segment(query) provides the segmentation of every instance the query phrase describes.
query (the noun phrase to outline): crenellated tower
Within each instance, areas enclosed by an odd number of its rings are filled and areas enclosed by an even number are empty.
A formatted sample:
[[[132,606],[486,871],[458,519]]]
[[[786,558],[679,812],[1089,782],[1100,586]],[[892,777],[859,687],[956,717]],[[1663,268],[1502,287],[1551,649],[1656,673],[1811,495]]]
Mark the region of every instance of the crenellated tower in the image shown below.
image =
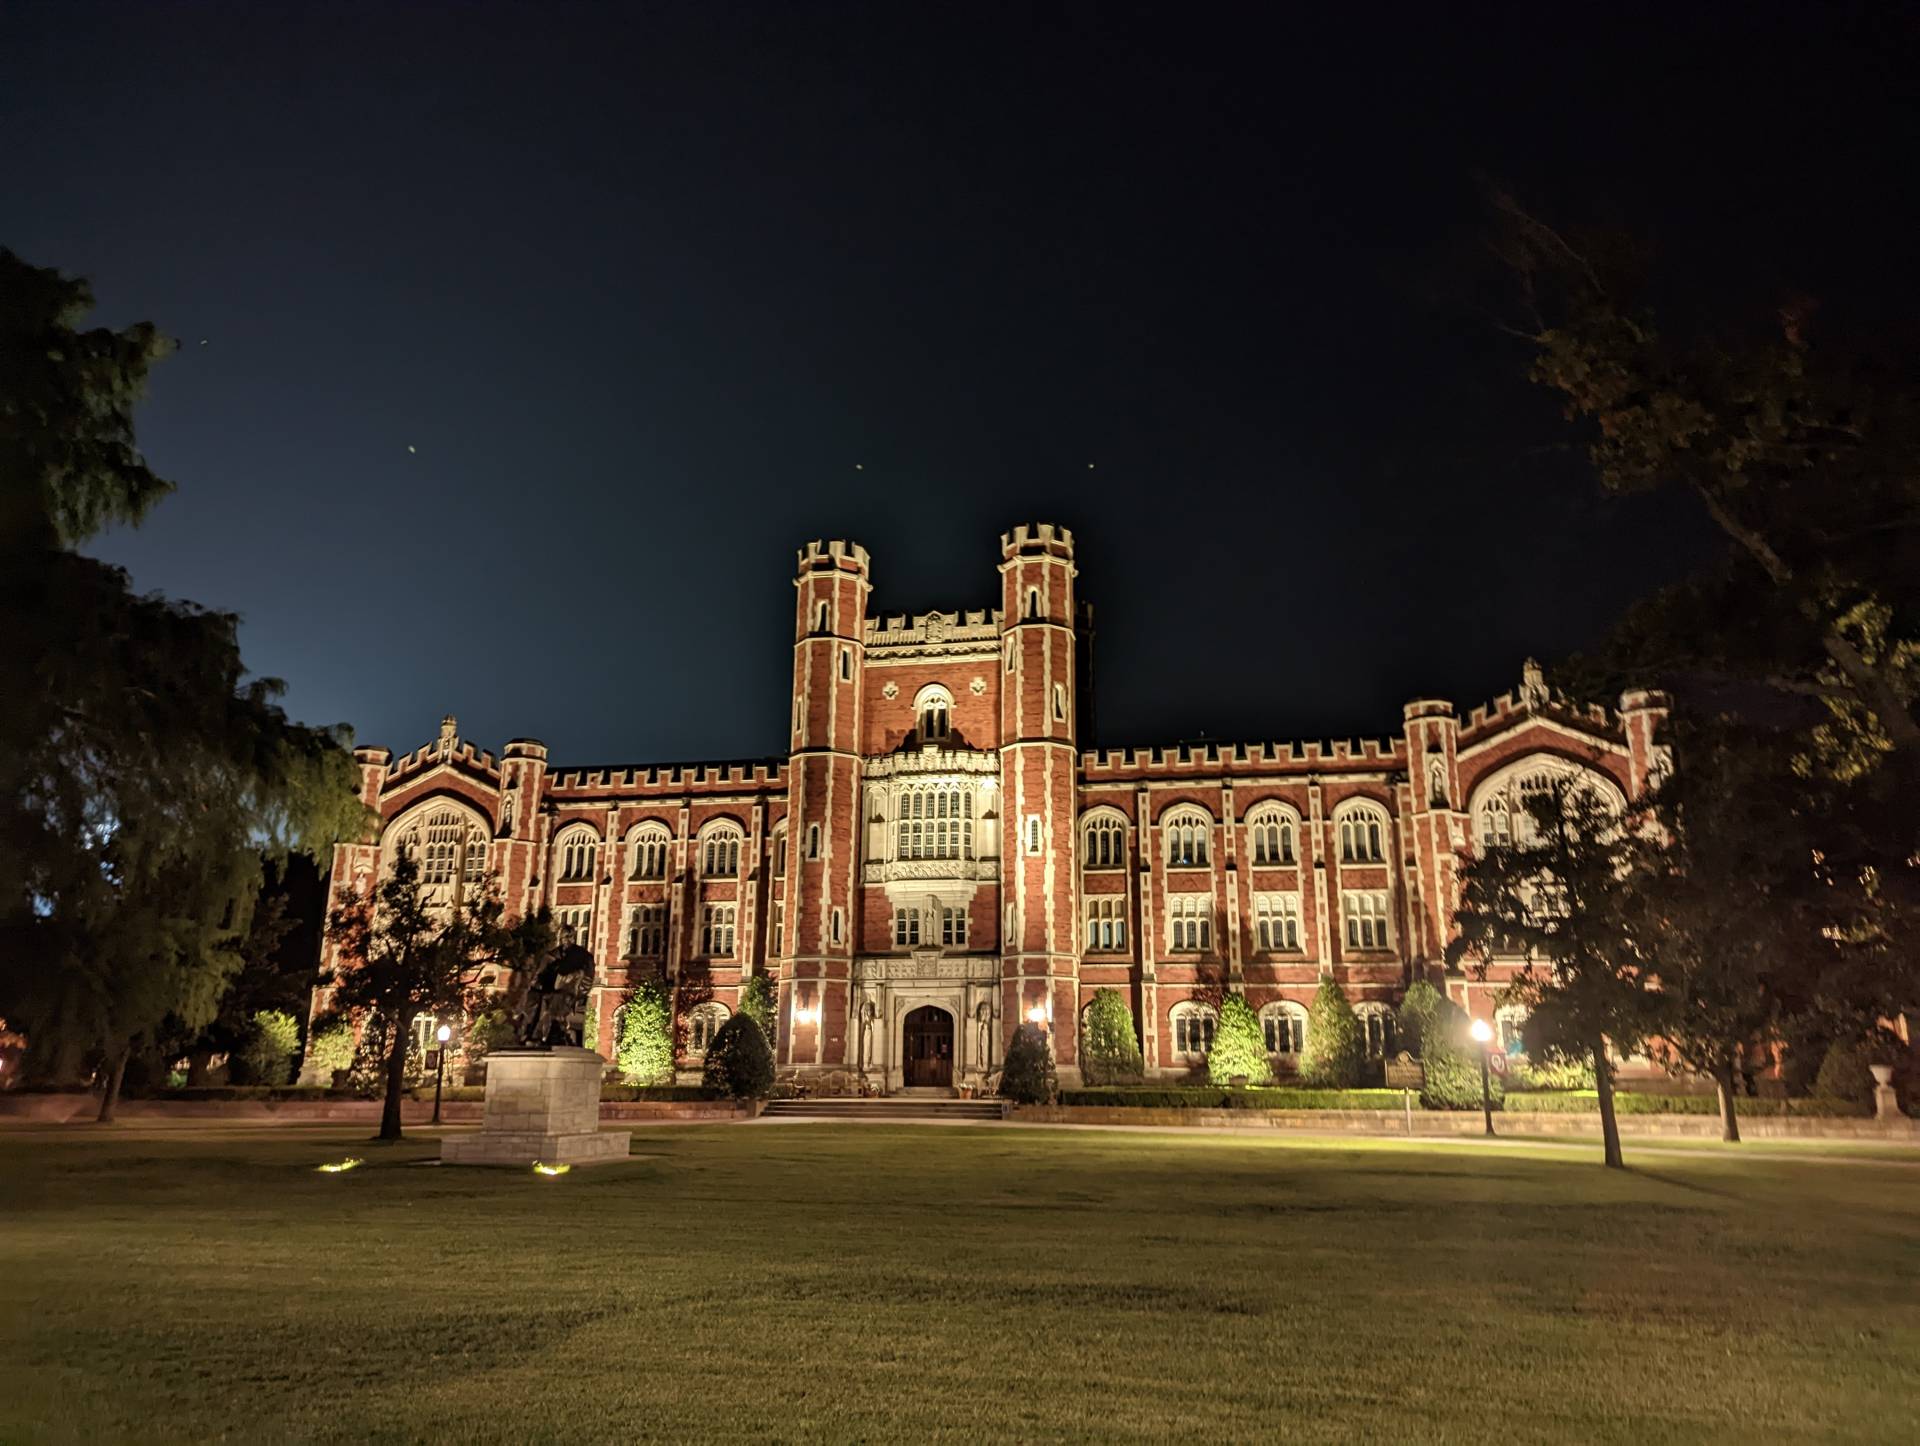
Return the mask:
[[[791,729],[789,742],[788,859],[780,972],[780,1065],[845,1066],[847,1055],[850,980],[858,929],[863,704],[864,634],[871,585],[868,553],[855,542],[811,541],[798,552]]]
[[[1058,1067],[1070,1081],[1077,1073],[1079,903],[1074,854],[1078,758],[1074,562],[1072,533],[1062,526],[1021,524],[1001,537],[1001,779],[1005,805],[1001,856],[1003,1021],[1008,1032],[1039,1010],[1049,1019]]]

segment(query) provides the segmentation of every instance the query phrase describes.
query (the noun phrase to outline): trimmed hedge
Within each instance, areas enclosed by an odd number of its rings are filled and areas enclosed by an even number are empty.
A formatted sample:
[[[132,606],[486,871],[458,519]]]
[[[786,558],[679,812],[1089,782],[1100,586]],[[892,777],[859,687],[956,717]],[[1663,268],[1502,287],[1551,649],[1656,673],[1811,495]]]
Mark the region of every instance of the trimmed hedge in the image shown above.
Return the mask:
[[[1228,1085],[1237,1076],[1243,1078],[1246,1084],[1257,1087],[1269,1085],[1273,1077],[1259,1018],[1242,993],[1228,992],[1222,1000],[1206,1062],[1209,1081],[1218,1087]]]
[[[999,1095],[1019,1103],[1036,1104],[1047,1102],[1057,1094],[1057,1079],[1049,1042],[1037,1025],[1023,1022],[1017,1027],[1004,1061],[998,1091]]]
[[[602,1084],[600,1098],[604,1102],[671,1101],[700,1101],[708,1098],[701,1085],[687,1084],[638,1086],[615,1082]]]
[[[1079,1045],[1082,1077],[1093,1085],[1107,1085],[1139,1081],[1143,1075],[1143,1061],[1131,1010],[1126,998],[1117,989],[1101,988],[1096,991],[1086,1010]]]
[[[710,1098],[765,1099],[771,1092],[775,1082],[775,1062],[765,1035],[756,1020],[748,1014],[738,1012],[721,1025],[705,1055],[701,1091]]]
[[[1389,1089],[1332,1090],[1284,1087],[1235,1089],[1172,1086],[1168,1087],[1083,1089],[1061,1091],[1058,1102],[1063,1105],[1114,1107],[1225,1109],[1399,1109],[1402,1105],[1402,1091]]]
[[[1616,1092],[1613,1098],[1618,1115],[1718,1115],[1719,1107],[1715,1096]],[[1861,1117],[1871,1111],[1839,1101],[1815,1099],[1741,1098],[1737,1101],[1736,1114],[1757,1117],[1797,1116],[1802,1117]],[[1505,1113],[1586,1113],[1598,1111],[1598,1092],[1582,1090],[1553,1093],[1517,1093],[1506,1096]]]

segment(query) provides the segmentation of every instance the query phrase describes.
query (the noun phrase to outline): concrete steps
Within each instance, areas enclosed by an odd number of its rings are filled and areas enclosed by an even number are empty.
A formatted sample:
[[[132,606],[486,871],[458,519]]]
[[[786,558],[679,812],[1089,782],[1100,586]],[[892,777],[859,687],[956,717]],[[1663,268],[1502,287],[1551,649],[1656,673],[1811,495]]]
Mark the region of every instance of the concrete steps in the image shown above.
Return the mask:
[[[832,1097],[774,1100],[765,1105],[762,1118],[857,1121],[906,1122],[933,1120],[952,1122],[994,1122],[1005,1118],[1005,1103],[998,1099],[964,1099],[926,1095],[897,1095],[889,1097]]]

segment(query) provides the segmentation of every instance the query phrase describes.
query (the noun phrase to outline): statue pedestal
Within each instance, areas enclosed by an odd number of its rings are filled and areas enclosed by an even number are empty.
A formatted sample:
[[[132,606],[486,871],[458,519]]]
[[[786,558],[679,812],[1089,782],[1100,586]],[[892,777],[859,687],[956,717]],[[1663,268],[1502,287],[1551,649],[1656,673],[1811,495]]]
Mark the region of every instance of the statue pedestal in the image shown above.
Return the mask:
[[[565,1045],[545,1050],[506,1050],[489,1053],[482,1129],[479,1133],[446,1137],[442,1142],[442,1163],[474,1165],[591,1164],[628,1157],[631,1131],[602,1132],[599,1128],[600,1083],[607,1063],[597,1052]]]

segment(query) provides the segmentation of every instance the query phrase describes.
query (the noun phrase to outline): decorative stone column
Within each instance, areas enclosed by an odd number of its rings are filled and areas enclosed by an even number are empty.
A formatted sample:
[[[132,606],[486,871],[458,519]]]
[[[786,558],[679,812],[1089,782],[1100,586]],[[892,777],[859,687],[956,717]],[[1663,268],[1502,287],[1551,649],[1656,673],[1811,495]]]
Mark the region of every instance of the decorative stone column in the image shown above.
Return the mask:
[[[1895,1089],[1892,1084],[1893,1066],[1888,1064],[1876,1064],[1869,1066],[1874,1082],[1874,1118],[1882,1123],[1902,1120]]]
[[[479,1165],[592,1164],[628,1157],[632,1132],[599,1130],[600,1083],[607,1064],[601,1055],[584,1048],[563,1046],[542,1050],[506,1050],[489,1053],[482,1130],[442,1139],[442,1163]]]

